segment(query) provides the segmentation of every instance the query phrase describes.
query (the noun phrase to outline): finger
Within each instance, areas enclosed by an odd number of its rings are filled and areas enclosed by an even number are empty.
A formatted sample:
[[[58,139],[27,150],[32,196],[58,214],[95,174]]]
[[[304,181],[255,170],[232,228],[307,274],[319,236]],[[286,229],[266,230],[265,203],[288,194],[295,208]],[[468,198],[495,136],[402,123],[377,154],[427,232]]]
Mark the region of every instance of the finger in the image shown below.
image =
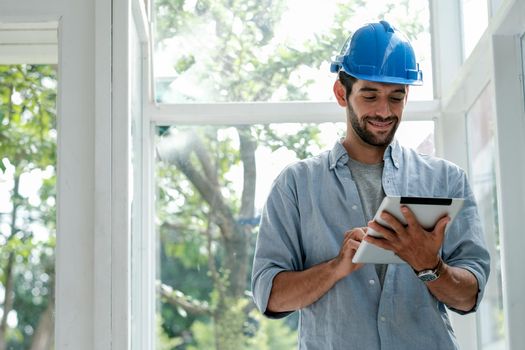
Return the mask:
[[[443,216],[436,224],[434,230],[435,233],[441,236],[444,236],[444,233],[446,229],[446,225],[450,222],[450,217],[448,216]]]
[[[350,240],[348,244],[349,245],[350,253],[350,260],[351,262],[355,255],[355,254],[361,243],[360,241],[352,240]],[[352,261],[353,269],[354,271],[360,268],[365,265],[362,263],[353,263]]]
[[[379,224],[375,221],[371,221],[367,224],[369,225],[368,227],[374,231],[380,234],[383,238],[379,237],[379,239],[384,239],[392,241],[392,240],[397,239],[396,233],[383,226]],[[365,236],[368,237],[373,237],[373,236],[369,234]]]
[[[355,254],[355,252],[359,247],[361,243],[361,241],[354,240],[350,240],[348,243],[348,247],[349,246],[352,251],[353,249],[353,254]]]
[[[348,245],[350,241],[354,240],[355,239],[351,236],[353,235],[352,231],[349,231],[345,232],[345,235],[342,244],[343,246]]]
[[[408,226],[420,226],[420,225],[415,216],[413,212],[407,206],[403,205],[401,207],[401,212],[404,217],[405,217]]]
[[[344,235],[343,242],[343,244],[349,240],[350,238],[351,240],[352,231],[350,230],[351,231],[346,231]]]
[[[392,229],[395,232],[399,233],[403,233],[406,231],[405,226],[402,222],[401,222],[395,217],[388,212],[384,211],[381,214],[381,219],[385,221]]]
[[[362,241],[362,240],[366,234],[365,230],[362,228],[355,228],[357,229],[352,230],[350,234],[350,236],[354,239],[358,241]]]
[[[358,241],[353,239],[350,239],[344,243],[341,249],[344,255],[348,255],[351,260],[354,256],[362,241]]]
[[[352,231],[347,231],[345,234],[342,244],[341,243],[342,249],[346,250],[348,248],[344,248],[346,247],[351,243],[349,242],[353,240],[352,235]]]
[[[379,238],[369,235],[367,235],[364,240],[372,244],[384,249],[391,250],[393,249],[392,243],[388,240],[383,238]]]

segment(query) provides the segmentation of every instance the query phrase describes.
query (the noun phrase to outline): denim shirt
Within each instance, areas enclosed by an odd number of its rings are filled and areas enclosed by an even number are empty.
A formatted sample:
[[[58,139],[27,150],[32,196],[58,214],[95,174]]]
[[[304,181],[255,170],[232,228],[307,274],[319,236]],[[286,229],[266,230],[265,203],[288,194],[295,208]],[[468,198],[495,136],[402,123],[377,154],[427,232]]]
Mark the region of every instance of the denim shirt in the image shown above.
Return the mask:
[[[252,271],[252,289],[254,300],[259,310],[269,317],[284,317],[289,313],[273,314],[266,311],[273,279],[280,271],[300,271],[329,260],[338,255],[345,232],[353,228],[366,226],[363,210],[355,183],[347,166],[348,155],[340,141],[332,149],[312,158],[294,163],[286,168],[274,182],[262,215]],[[434,297],[408,264],[391,264],[388,269],[382,290],[373,264],[368,264],[338,282],[319,300],[299,311],[299,349],[337,350],[344,349],[368,350],[381,349],[403,350],[420,349],[459,349],[445,306]],[[441,251],[442,258],[448,265],[463,268],[473,273],[479,285],[476,306],[468,312],[475,311],[481,300],[489,273],[489,254],[485,246],[482,229],[474,198],[465,174],[459,167],[443,159],[419,154],[413,150],[402,147],[395,141],[385,150],[382,182],[386,195],[465,198],[463,208],[448,228]]]

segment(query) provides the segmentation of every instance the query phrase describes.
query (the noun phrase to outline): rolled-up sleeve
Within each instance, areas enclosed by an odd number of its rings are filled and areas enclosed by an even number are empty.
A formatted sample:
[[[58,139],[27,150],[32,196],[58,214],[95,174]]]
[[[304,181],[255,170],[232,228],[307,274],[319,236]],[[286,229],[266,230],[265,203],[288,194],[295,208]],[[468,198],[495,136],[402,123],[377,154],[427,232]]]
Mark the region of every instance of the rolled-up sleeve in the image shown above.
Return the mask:
[[[462,268],[472,273],[478,281],[478,292],[475,306],[467,312],[465,312],[451,308],[451,310],[460,314],[466,314],[476,311],[482,299],[487,281],[490,271],[490,256],[486,246],[483,230],[475,200],[474,195],[469,185],[465,173],[461,172],[454,196],[461,197],[465,199],[463,208],[451,225],[447,232],[443,249],[443,257],[446,263],[452,266]]]
[[[259,310],[267,316],[274,318],[283,317],[290,313],[273,313],[267,312],[267,306],[275,276],[281,271],[297,271],[303,269],[302,246],[300,236],[300,217],[292,186],[285,181],[286,174],[282,174],[274,183],[263,211],[256,245],[253,265],[251,286],[254,300]]]

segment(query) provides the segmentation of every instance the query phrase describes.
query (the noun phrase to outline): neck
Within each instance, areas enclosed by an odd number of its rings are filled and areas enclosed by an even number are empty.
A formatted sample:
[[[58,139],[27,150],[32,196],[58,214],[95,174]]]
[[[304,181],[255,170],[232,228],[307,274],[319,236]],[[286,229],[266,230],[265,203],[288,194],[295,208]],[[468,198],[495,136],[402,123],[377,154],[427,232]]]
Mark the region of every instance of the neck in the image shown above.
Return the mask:
[[[362,140],[357,135],[350,131],[345,138],[342,143],[346,150],[349,156],[353,159],[359,162],[366,164],[375,164],[379,163],[383,161],[384,153],[387,147],[388,146],[376,146],[366,143]]]

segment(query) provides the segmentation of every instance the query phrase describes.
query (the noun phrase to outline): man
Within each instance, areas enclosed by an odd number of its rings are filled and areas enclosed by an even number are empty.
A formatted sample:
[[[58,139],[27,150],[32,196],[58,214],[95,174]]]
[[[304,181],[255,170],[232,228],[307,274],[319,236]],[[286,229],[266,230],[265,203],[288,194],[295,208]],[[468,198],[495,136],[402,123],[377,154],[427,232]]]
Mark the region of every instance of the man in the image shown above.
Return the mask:
[[[333,87],[338,104],[347,110],[347,135],[329,151],[287,167],[275,181],[263,212],[253,265],[252,290],[257,307],[268,317],[283,317],[296,310],[300,310],[299,349],[348,349],[369,350],[378,349],[459,349],[445,307],[461,314],[475,311],[481,300],[489,271],[489,260],[473,195],[463,171],[452,163],[434,157],[421,155],[399,145],[394,136],[406,103],[410,85],[422,84],[422,74],[416,62],[413,49],[405,36],[385,21],[367,25],[357,30],[331,67],[339,76]],[[465,198],[464,206],[454,221],[447,226],[449,217],[441,218],[431,231],[424,231],[408,208],[401,209],[409,225],[403,225],[385,211],[383,217],[393,229],[389,230],[371,221],[384,195]],[[372,264],[353,264],[352,259],[362,240],[396,252],[407,264],[376,265]],[[384,240],[365,235],[369,227],[381,233]]]

